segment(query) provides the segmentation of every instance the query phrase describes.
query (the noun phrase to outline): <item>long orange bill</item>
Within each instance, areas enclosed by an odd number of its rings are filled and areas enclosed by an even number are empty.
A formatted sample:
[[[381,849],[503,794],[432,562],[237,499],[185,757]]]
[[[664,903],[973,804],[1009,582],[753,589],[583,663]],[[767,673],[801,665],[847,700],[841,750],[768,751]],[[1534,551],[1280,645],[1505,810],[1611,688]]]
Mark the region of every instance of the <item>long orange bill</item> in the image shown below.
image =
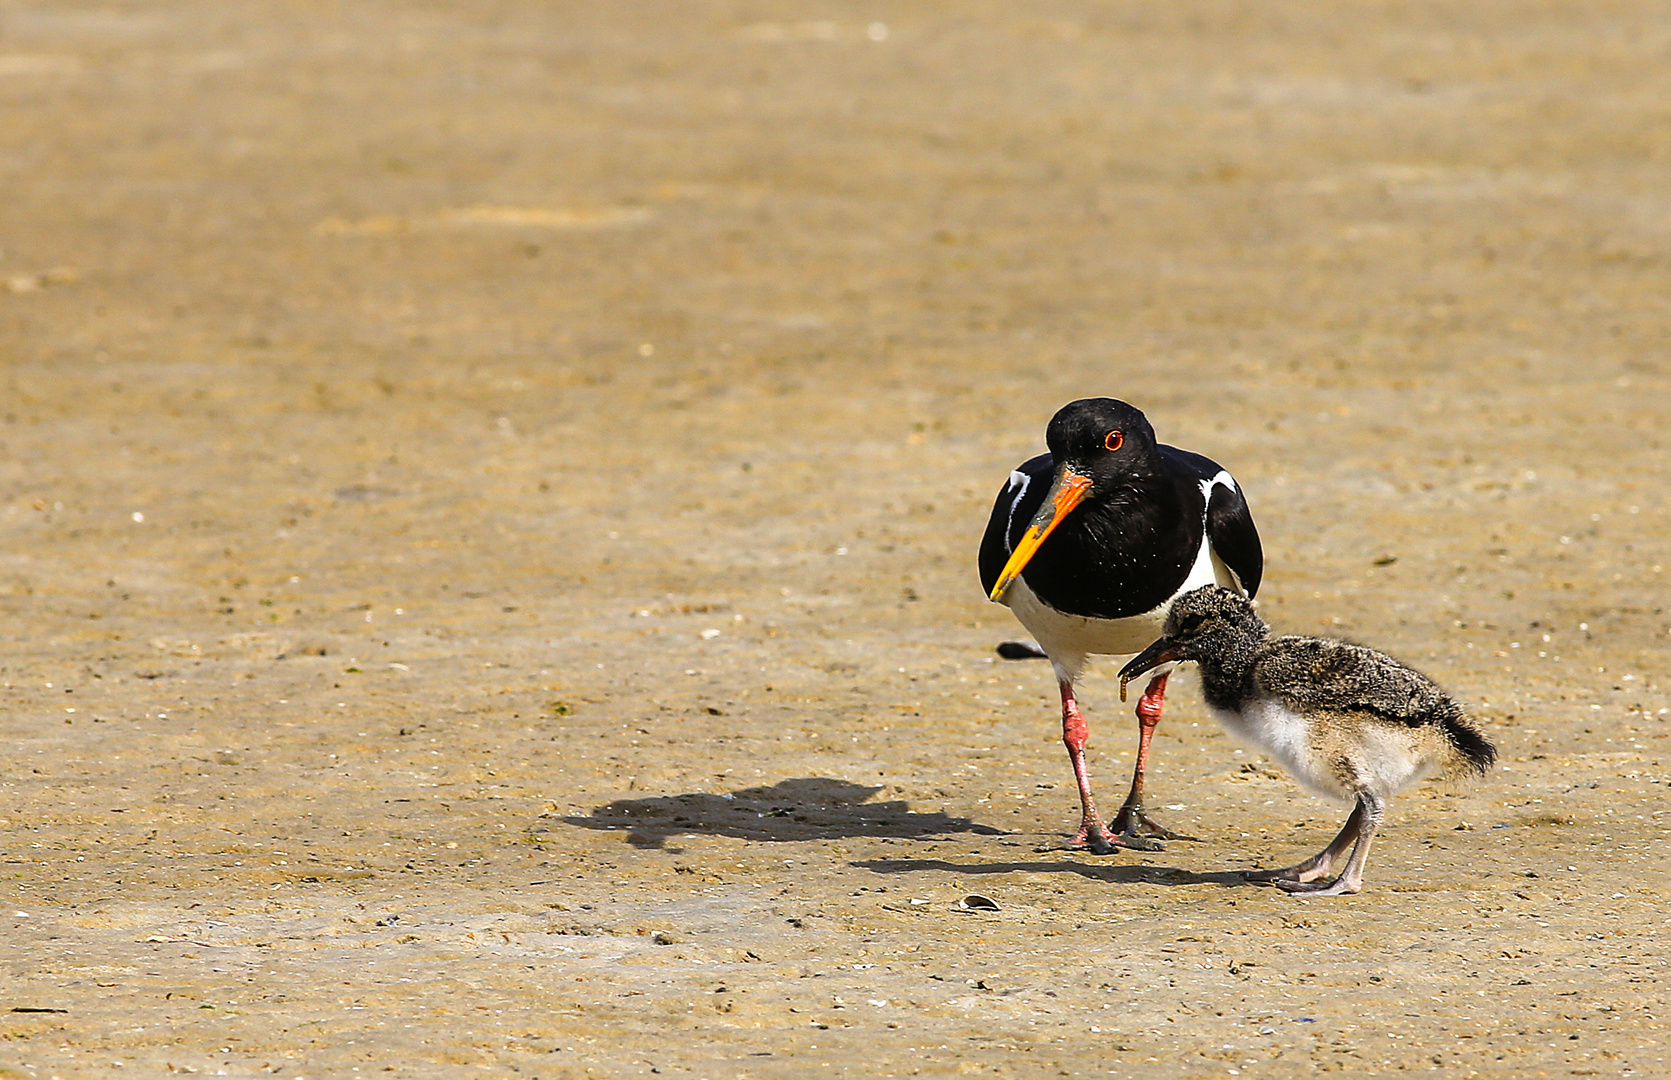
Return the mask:
[[[1082,501],[1092,485],[1092,479],[1063,466],[1059,471],[1041,509],[1011,554],[988,598],[996,602],[1003,596],[1014,579],[1019,576],[1039,547],[1070,511]]]

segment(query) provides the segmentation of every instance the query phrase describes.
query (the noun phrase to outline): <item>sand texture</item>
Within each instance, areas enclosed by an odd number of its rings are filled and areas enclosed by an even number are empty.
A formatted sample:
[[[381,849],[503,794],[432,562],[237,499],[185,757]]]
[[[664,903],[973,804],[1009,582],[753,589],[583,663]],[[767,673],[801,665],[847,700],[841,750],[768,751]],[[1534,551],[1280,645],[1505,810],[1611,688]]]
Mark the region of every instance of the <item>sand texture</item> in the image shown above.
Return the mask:
[[[0,0],[0,1077],[923,1077],[1666,1076],[1671,1013],[1667,855],[1671,535],[1671,14],[1648,3],[918,2],[161,2]],[[1078,814],[1048,666],[993,655],[1020,627],[981,595],[973,562],[993,495],[1063,401],[1098,394],[1131,400],[1168,441],[1213,455],[1243,482],[1266,545],[1262,612],[1278,631],[1360,639],[1423,669],[1467,705],[1503,752],[1484,783],[1396,797],[1357,897],[1305,900],[1242,882],[1237,870],[1291,863],[1321,847],[1345,818],[1214,726],[1188,673],[1175,677],[1150,776],[1152,809],[1200,842],[1101,857],[1060,849]],[[1104,808],[1119,804],[1137,728],[1105,661],[1081,688]]]

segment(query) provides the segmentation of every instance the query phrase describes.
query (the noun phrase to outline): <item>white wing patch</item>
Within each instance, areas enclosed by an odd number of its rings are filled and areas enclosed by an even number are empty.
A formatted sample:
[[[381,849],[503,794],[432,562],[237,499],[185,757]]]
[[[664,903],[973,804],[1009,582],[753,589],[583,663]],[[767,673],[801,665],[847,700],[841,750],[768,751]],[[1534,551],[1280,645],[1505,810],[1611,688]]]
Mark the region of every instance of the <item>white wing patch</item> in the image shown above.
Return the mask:
[[[1013,494],[1010,500],[1004,533],[1004,545],[1006,552],[1011,551],[1011,535],[1013,531],[1014,516],[1020,503],[1024,498],[1032,479],[1020,470],[1011,471],[1007,490]]]
[[[1198,556],[1196,568],[1192,569],[1190,580],[1194,581],[1198,576],[1202,555],[1209,559],[1213,573],[1208,583],[1215,582],[1230,586],[1245,594],[1246,590],[1239,576],[1212,551],[1208,529],[1208,512],[1214,488],[1221,484],[1233,493],[1240,491],[1229,472],[1222,469],[1210,479],[1197,482],[1204,497],[1202,539],[1202,551]],[[1186,584],[1185,591],[1193,586]]]
[[[1206,512],[1205,506],[1210,503],[1214,487],[1222,485],[1233,493],[1238,492],[1239,488],[1231,475],[1225,470],[1221,470],[1209,480],[1198,481],[1198,485],[1203,494],[1204,500],[1204,521]]]

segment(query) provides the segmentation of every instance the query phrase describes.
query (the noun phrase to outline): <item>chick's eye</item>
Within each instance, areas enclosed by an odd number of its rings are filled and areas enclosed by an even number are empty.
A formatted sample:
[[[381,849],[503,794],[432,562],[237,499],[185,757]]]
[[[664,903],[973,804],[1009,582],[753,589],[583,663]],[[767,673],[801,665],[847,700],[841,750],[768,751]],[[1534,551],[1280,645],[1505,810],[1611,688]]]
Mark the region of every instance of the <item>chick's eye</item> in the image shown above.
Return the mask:
[[[1120,449],[1123,444],[1123,432],[1115,430],[1108,433],[1105,438],[1105,448],[1110,451],[1116,451]]]

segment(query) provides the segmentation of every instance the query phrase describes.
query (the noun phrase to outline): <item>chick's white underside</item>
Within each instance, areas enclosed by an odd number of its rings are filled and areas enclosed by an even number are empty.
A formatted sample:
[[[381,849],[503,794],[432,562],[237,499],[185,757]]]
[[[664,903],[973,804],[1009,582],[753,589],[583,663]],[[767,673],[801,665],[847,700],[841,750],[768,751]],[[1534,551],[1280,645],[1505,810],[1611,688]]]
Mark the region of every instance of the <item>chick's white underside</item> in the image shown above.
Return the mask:
[[[1227,731],[1273,756],[1307,789],[1326,798],[1350,801],[1357,797],[1352,781],[1386,798],[1428,775],[1434,768],[1433,754],[1423,744],[1423,729],[1398,726],[1358,726],[1349,733],[1334,726],[1348,722],[1303,717],[1279,698],[1270,696],[1253,700],[1239,712],[1209,709]]]

